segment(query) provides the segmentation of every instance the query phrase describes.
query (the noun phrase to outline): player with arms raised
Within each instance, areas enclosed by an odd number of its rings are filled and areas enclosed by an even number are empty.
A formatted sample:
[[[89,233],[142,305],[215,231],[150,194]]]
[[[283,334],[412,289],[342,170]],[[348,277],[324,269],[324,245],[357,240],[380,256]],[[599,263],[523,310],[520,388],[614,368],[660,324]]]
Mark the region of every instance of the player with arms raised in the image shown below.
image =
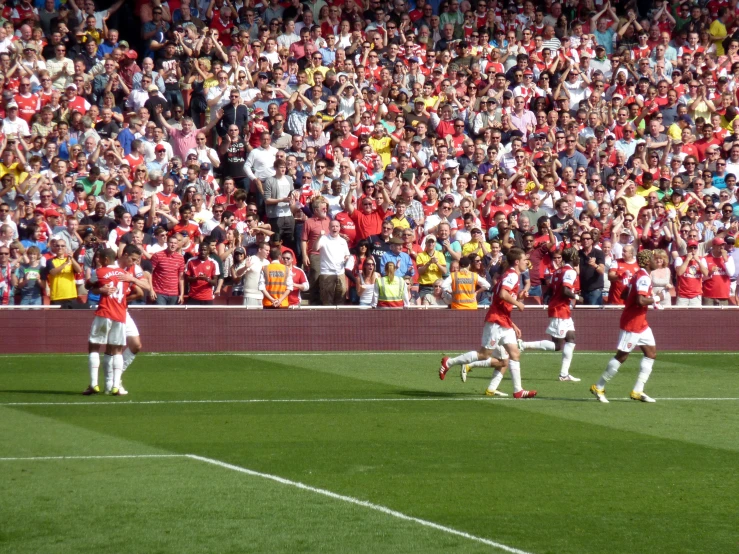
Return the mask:
[[[637,254],[638,270],[632,278],[630,284],[625,290],[625,307],[620,320],[620,332],[616,355],[609,361],[606,369],[597,384],[591,386],[591,392],[603,403],[608,403],[605,393],[605,386],[616,374],[622,363],[626,361],[630,353],[636,346],[640,347],[644,355],[640,364],[640,369],[636,382],[630,395],[630,399],[651,403],[656,401],[643,392],[644,387],[651,373],[656,355],[656,346],[654,337],[651,329],[648,325],[646,316],[648,307],[656,303],[652,293],[652,285],[649,270],[654,269],[653,256],[652,250],[643,250]]]
[[[529,350],[562,351],[562,359],[559,380],[577,382],[581,380],[569,374],[569,370],[575,347],[575,328],[571,316],[572,300],[578,301],[583,299],[574,292],[579,289],[579,279],[578,275],[579,261],[578,251],[574,248],[567,248],[562,252],[563,264],[553,275],[551,284],[552,292],[548,307],[549,325],[546,332],[553,339],[528,342],[519,342],[520,351]]]
[[[105,355],[111,357],[111,365],[113,376],[113,386],[110,393],[117,396],[123,365],[123,361],[121,353],[126,343],[126,332],[127,297],[130,287],[128,283],[121,280],[128,273],[114,265],[116,254],[113,250],[105,249],[97,253],[100,267],[94,271],[97,282],[95,286],[101,294],[100,302],[93,321],[90,333],[88,346],[89,358],[90,384],[83,394],[90,395],[99,393],[98,376],[100,362],[99,353],[101,345],[105,345]]]
[[[538,392],[525,390],[521,387],[520,362],[520,353],[517,343],[521,333],[511,320],[511,313],[514,306],[523,312],[524,306],[517,298],[522,267],[526,264],[524,251],[518,248],[511,248],[506,256],[507,268],[495,286],[491,305],[487,313],[482,339],[482,345],[478,351],[471,351],[451,359],[446,356],[442,358],[439,376],[443,380],[450,367],[482,361],[489,361],[496,346],[502,345],[508,355],[508,366],[513,383],[514,397],[518,399],[535,397]],[[495,369],[492,380],[485,393],[489,396],[499,395],[497,389],[502,379],[505,368]],[[495,361],[490,361],[491,367]]]

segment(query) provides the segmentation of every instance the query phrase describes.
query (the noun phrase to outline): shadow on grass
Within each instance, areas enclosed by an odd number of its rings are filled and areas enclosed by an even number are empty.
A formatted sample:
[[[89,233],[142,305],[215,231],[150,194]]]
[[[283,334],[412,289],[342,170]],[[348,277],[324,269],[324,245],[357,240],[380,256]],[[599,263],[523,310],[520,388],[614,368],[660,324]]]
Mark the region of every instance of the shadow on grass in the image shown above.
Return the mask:
[[[69,391],[47,390],[22,390],[14,389],[12,390],[0,390],[0,394],[21,394],[44,395],[73,396],[81,396],[81,391]]]
[[[410,397],[427,398],[458,398],[471,396],[469,393],[459,392],[446,392],[423,390],[404,390],[402,391],[397,391],[397,394]]]

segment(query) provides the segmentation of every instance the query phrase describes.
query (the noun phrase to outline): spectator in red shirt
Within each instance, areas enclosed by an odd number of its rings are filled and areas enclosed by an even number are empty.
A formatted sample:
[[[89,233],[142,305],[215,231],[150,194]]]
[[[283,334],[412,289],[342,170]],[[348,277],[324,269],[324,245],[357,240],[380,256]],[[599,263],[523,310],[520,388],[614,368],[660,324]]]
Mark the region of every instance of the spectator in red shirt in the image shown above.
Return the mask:
[[[370,198],[363,198],[361,201],[361,211],[356,209],[354,205],[354,197],[359,186],[356,182],[351,185],[349,194],[347,194],[344,200],[344,206],[346,211],[354,221],[356,226],[356,239],[361,240],[380,233],[382,228],[382,223],[387,215],[387,211],[391,203],[391,200],[385,187],[378,183],[378,188],[382,195],[383,201],[382,205],[377,208],[377,210],[373,210],[373,204]]]
[[[196,258],[192,258],[187,262],[185,272],[185,279],[189,286],[189,292],[187,304],[192,305],[212,305],[214,300],[214,288],[218,281],[218,277],[220,274],[219,267],[209,256],[209,249],[202,245]]]
[[[320,304],[320,300],[318,282],[318,278],[320,274],[320,253],[317,247],[317,243],[321,236],[327,235],[329,231],[330,220],[328,216],[328,203],[323,196],[317,196],[312,200],[311,205],[313,216],[305,221],[303,232],[301,239],[302,243],[302,251],[304,267],[309,270],[309,283],[311,294],[311,303],[316,305]]]
[[[153,255],[151,259],[152,269],[152,281],[153,289],[151,297],[157,305],[174,305],[183,303],[184,295],[184,276],[185,264],[183,256],[179,253],[180,245],[180,240],[177,235],[171,235],[167,241],[167,249]]]

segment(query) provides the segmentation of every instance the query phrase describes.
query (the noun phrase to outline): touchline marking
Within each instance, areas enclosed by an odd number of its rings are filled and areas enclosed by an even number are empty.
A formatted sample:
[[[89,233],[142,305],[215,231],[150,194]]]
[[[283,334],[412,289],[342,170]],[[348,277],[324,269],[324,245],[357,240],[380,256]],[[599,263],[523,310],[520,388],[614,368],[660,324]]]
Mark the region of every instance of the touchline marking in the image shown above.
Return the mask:
[[[217,460],[187,453],[188,458],[252,476],[258,477],[303,490],[380,512],[398,519],[415,523],[419,525],[440,531],[493,547],[499,550],[513,554],[531,554],[531,553],[461,531],[426,520],[407,515],[383,506],[323,489],[314,487],[274,475],[252,470]]]
[[[439,356],[438,352],[420,351],[389,351],[375,352],[371,351],[351,352],[336,351],[336,352],[209,352],[194,352],[190,353],[178,352],[146,352],[139,354],[142,358],[150,356],[163,357],[227,356],[240,357],[288,357],[297,356],[301,357],[364,356],[370,355],[375,356],[422,355]],[[0,358],[20,358],[58,356],[73,358],[87,358],[88,354],[79,353],[45,354],[29,353],[31,354],[0,354]],[[737,352],[693,352],[671,351],[661,351],[660,354],[667,355],[694,356],[736,356]],[[559,356],[558,352],[549,352],[534,351],[524,352],[525,356]],[[612,351],[577,351],[580,354],[612,356]]]
[[[106,459],[127,459],[150,458],[178,458],[187,457],[186,455],[180,454],[139,454],[137,455],[102,455],[80,456],[52,456],[30,457],[0,457],[0,461],[39,461],[62,460],[83,460]]]
[[[304,399],[242,399],[160,400],[129,401],[93,402],[18,402],[0,403],[0,406],[14,407],[35,406],[82,406],[89,407],[143,405],[202,404],[258,404],[281,403],[373,403],[396,402],[508,402],[517,400],[511,397],[503,398],[494,398],[482,396],[458,397],[430,397],[402,398],[326,398]],[[654,397],[658,401],[739,401],[739,397]],[[630,402],[631,398],[610,398],[610,402]],[[587,399],[583,398],[559,398],[563,401]],[[541,396],[539,403],[543,400],[552,400]],[[526,404],[536,403],[536,401],[530,400]]]

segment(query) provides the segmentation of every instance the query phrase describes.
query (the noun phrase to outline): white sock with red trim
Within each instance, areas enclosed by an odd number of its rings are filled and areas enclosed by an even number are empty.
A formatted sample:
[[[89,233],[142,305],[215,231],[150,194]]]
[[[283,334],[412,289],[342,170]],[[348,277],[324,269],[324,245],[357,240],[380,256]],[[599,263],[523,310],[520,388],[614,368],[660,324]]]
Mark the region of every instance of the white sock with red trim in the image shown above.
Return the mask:
[[[513,384],[513,388],[514,394],[522,390],[520,368],[520,361],[509,360],[509,370]]]
[[[449,366],[461,365],[473,362],[479,360],[479,356],[477,351],[471,351],[454,358],[450,358],[448,362]]]
[[[560,373],[560,376],[564,377],[569,374],[569,370],[572,360],[573,355],[575,348],[575,343],[571,343],[565,342],[562,349],[562,361]]]
[[[603,373],[596,386],[600,389],[604,389],[607,383],[616,375],[621,364],[615,357],[608,362],[607,367],[604,373]]]
[[[640,365],[640,370],[635,384],[633,390],[638,393],[642,393],[645,385],[648,380],[653,368],[654,362],[655,360],[646,356],[641,359]]]
[[[93,387],[98,386],[98,376],[100,363],[99,352],[90,352],[88,356],[88,364],[90,379],[90,386]]]
[[[541,340],[539,341],[523,342],[523,346],[525,350],[531,350],[554,351],[555,349],[555,345],[553,341],[547,340]]]

